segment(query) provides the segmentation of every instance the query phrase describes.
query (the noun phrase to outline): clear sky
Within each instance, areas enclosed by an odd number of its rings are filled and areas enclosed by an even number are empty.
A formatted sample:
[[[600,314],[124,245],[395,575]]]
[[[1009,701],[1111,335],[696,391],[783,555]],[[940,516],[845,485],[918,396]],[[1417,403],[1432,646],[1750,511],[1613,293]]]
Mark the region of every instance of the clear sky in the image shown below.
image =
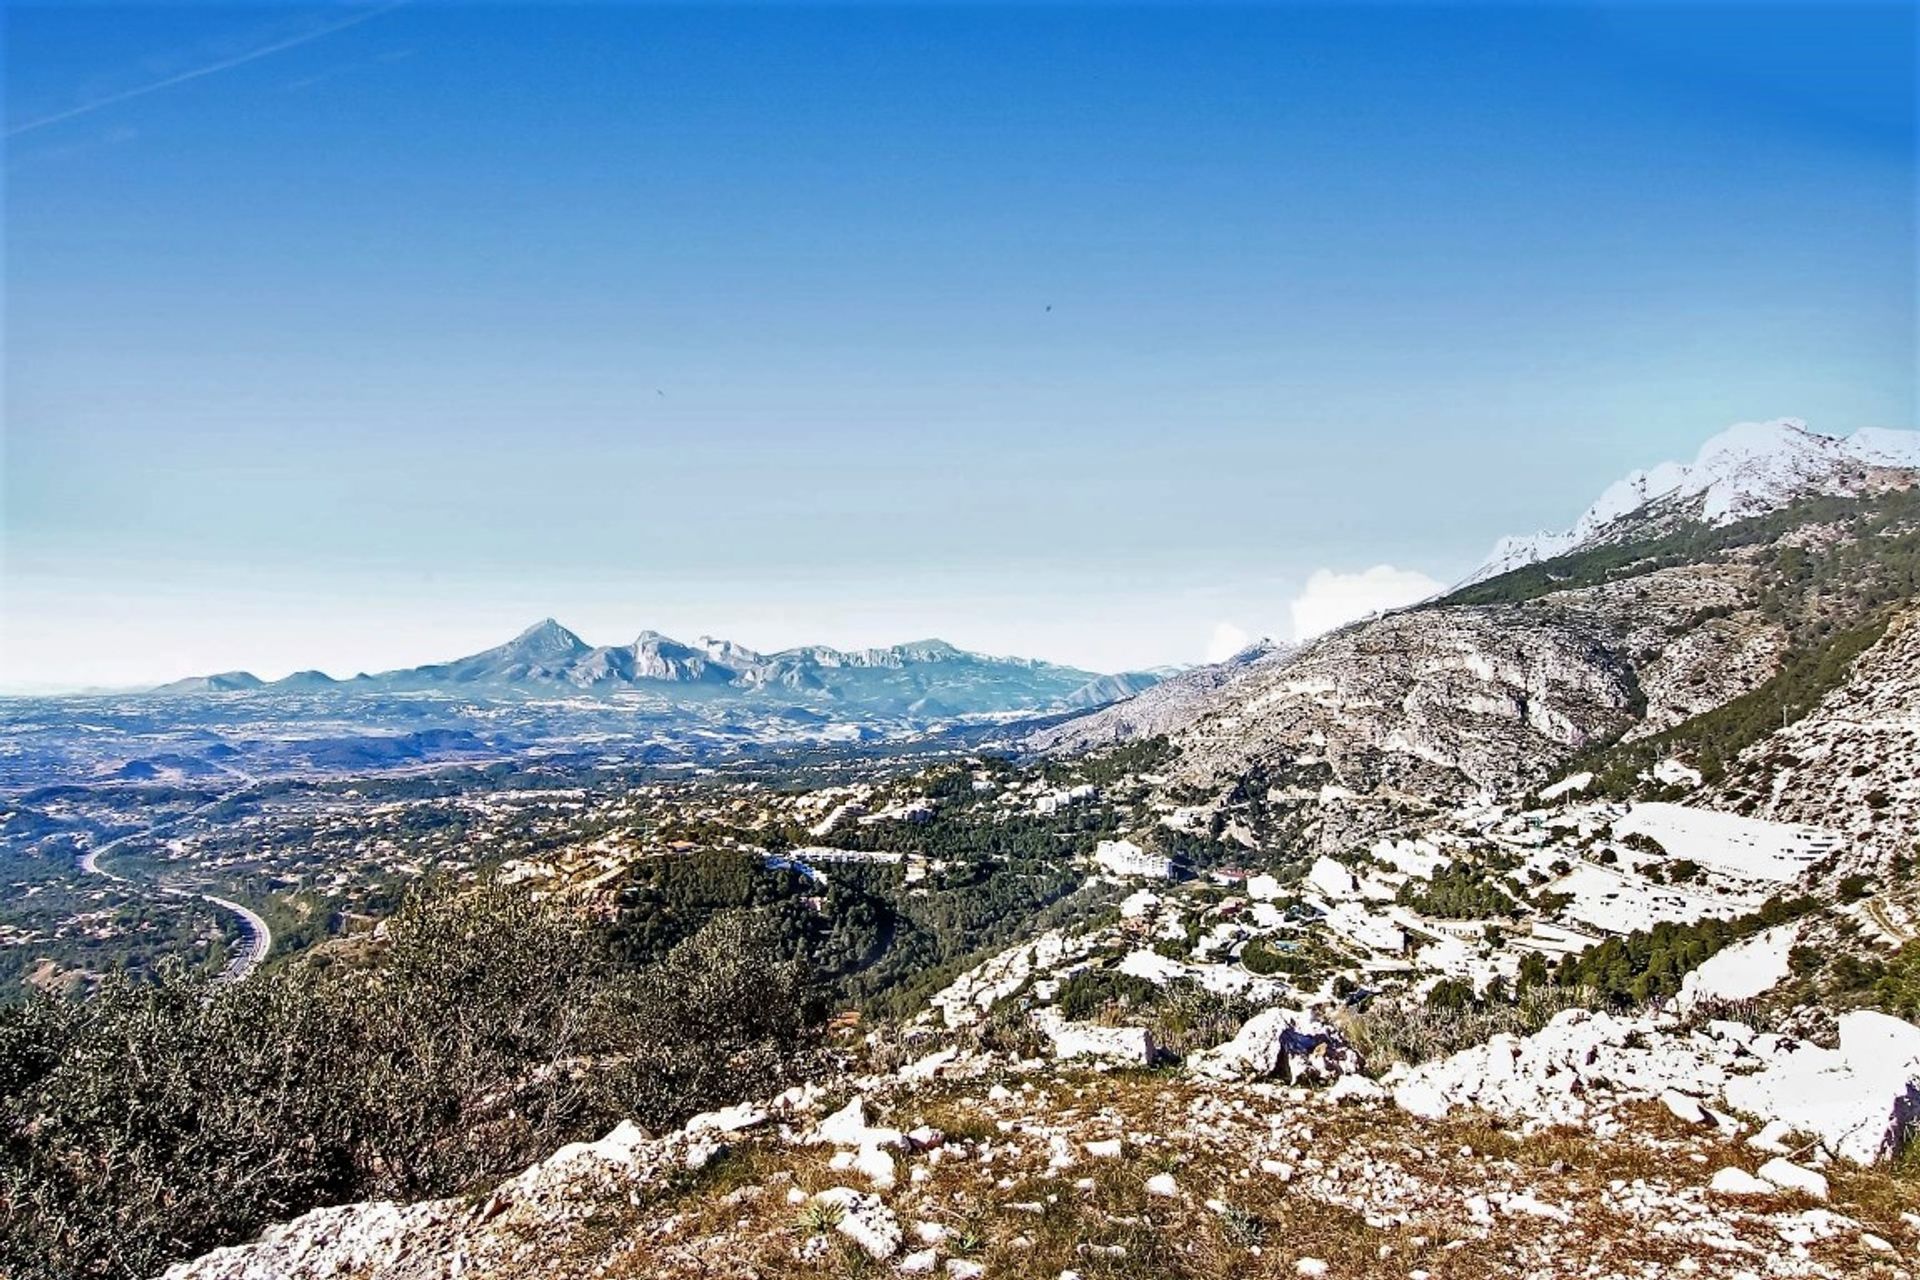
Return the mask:
[[[1680,455],[1732,421],[1794,415],[1827,432],[1915,424],[1915,17],[1912,5],[782,6],[415,4],[377,6],[9,4],[6,17],[5,686],[129,683],[221,668],[373,670],[479,649],[550,613],[596,642],[707,631],[757,646],[881,643],[924,636],[1109,669],[1199,658],[1245,634],[1287,635],[1324,589],[1405,593],[1468,571],[1499,534],[1567,524],[1618,473]]]

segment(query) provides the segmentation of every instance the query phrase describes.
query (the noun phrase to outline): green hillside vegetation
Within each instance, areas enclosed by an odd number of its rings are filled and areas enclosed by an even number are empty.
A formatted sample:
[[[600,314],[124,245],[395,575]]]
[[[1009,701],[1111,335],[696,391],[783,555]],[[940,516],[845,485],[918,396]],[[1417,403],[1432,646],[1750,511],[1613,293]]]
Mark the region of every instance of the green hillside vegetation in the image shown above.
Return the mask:
[[[1454,862],[1440,869],[1428,880],[1408,879],[1395,896],[1398,904],[1432,917],[1444,919],[1482,919],[1496,917],[1514,918],[1520,914],[1520,907],[1485,868],[1472,867],[1462,862]]]
[[[1554,977],[1561,986],[1589,989],[1616,1006],[1628,1007],[1677,995],[1684,976],[1724,948],[1765,929],[1797,919],[1819,905],[1810,898],[1774,899],[1753,913],[1731,920],[1706,918],[1690,924],[1662,922],[1652,928],[1611,939],[1561,960]]]
[[[1912,540],[1914,521],[1920,521],[1920,489],[1905,489],[1868,497],[1815,497],[1799,501],[1773,512],[1719,527],[1690,522],[1673,532],[1593,547],[1534,563],[1464,587],[1427,607],[1522,603],[1558,591],[1594,586],[1683,565],[1713,561],[1741,548],[1772,548],[1790,562],[1810,562],[1814,557],[1799,547],[1774,545],[1790,531],[1810,525],[1838,524],[1848,529],[1855,542],[1880,538],[1904,528],[1904,538]],[[1841,558],[1858,562],[1879,559],[1881,553],[1867,547]],[[1906,596],[1911,599],[1915,588],[1909,563]]]
[[[157,1276],[166,1265],[319,1205],[374,1198],[416,1199],[455,1193],[524,1166],[566,1142],[598,1136],[624,1116],[656,1128],[736,1098],[743,1077],[774,1087],[805,1065],[817,1016],[805,968],[781,957],[776,939],[752,910],[720,913],[649,965],[622,964],[603,929],[544,907],[512,889],[420,890],[397,912],[376,962],[364,966],[284,967],[218,988],[175,971],[154,984],[114,978],[86,1002],[40,998],[0,1010],[0,1273],[19,1280]]]
[[[1665,731],[1630,743],[1598,743],[1566,766],[1566,770],[1595,772],[1595,794],[1619,797],[1656,791],[1641,777],[1656,761],[1676,755],[1691,762],[1709,783],[1720,780],[1743,750],[1812,711],[1824,696],[1843,683],[1858,656],[1878,640],[1896,611],[1920,596],[1920,487],[1863,498],[1814,498],[1757,518],[1716,529],[1695,525],[1660,538],[1592,549],[1530,566],[1462,590],[1444,603],[1520,602],[1554,591],[1637,576],[1663,567],[1716,559],[1738,550],[1751,560],[1758,584],[1748,604],[1740,612],[1721,605],[1701,610],[1683,629],[1738,612],[1783,630],[1787,643],[1777,671],[1757,688]],[[1826,536],[1789,539],[1787,534],[1822,527]]]

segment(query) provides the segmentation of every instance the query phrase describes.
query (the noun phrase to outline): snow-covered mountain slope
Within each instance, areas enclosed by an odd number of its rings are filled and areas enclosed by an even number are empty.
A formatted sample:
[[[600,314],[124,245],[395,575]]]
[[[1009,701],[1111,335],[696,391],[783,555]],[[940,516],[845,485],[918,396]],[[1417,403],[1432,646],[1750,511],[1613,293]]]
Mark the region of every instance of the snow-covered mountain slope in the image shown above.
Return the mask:
[[[1501,538],[1485,562],[1461,583],[1467,585],[1593,544],[1610,541],[1636,523],[1631,518],[1653,510],[1719,525],[1770,511],[1798,498],[1820,494],[1853,494],[1873,490],[1887,469],[1920,469],[1920,432],[1865,428],[1846,438],[1811,432],[1803,421],[1785,418],[1766,422],[1737,424],[1708,440],[1691,463],[1667,462],[1633,473],[1609,486],[1569,530]]]

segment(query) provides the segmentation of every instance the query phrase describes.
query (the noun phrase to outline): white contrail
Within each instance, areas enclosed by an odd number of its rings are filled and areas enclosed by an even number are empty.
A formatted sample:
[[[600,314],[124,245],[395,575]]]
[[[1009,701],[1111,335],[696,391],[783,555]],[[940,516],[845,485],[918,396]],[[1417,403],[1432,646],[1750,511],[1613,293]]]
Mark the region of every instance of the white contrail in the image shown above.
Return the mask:
[[[248,63],[300,46],[360,24],[400,6],[406,0],[389,0],[389,2],[356,14],[341,21],[182,72],[145,85],[98,98],[59,112],[35,118],[6,129],[0,137],[10,138]]]

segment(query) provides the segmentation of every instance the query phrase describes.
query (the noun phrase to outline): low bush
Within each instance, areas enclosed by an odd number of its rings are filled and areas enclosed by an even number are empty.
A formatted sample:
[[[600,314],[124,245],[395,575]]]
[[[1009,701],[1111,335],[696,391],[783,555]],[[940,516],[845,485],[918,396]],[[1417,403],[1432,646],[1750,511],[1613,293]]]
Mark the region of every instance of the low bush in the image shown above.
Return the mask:
[[[223,987],[172,971],[155,984],[113,979],[85,1002],[40,999],[0,1011],[0,1273],[19,1280],[157,1275],[166,1265],[318,1205],[373,1197],[414,1198],[455,1193],[521,1167],[565,1142],[599,1134],[623,1116],[657,1127],[777,1081],[802,1062],[813,1022],[803,970],[779,958],[751,913],[722,914],[647,968],[621,967],[593,928],[504,887],[417,891],[390,921],[381,955],[369,966],[271,970]]]

